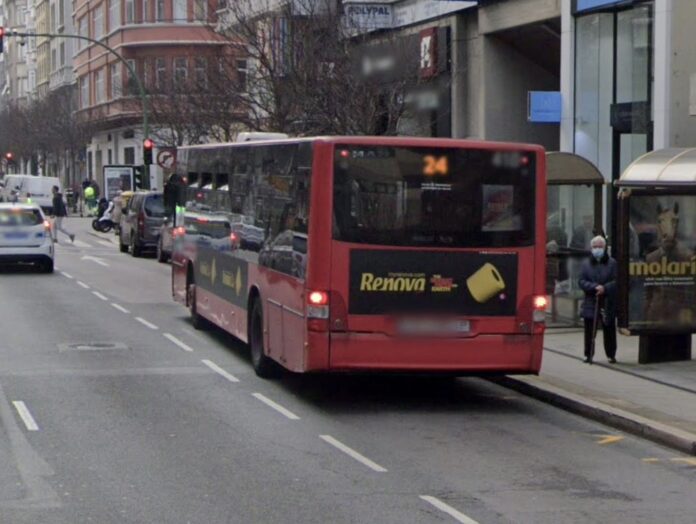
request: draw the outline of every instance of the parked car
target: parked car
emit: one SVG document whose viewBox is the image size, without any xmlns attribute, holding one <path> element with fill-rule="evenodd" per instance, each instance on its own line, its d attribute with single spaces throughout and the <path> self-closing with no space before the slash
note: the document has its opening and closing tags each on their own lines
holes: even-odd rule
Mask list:
<svg viewBox="0 0 696 524">
<path fill-rule="evenodd" d="M 43 271 L 51 274 L 54 270 L 54 245 L 50 230 L 50 225 L 38 204 L 0 203 L 0 264 L 34 264 Z"/>
<path fill-rule="evenodd" d="M 162 192 L 135 192 L 122 214 L 119 225 L 120 233 L 119 243 L 121 253 L 130 251 L 132 256 L 138 257 L 146 250 L 155 250 L 157 246 L 161 227 L 165 217 L 165 211 Z"/>
</svg>

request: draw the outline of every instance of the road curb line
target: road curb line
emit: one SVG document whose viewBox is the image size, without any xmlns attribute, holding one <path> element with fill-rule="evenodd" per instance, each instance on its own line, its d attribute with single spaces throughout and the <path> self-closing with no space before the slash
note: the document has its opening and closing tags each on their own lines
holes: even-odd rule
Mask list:
<svg viewBox="0 0 696 524">
<path fill-rule="evenodd" d="M 696 455 L 696 434 L 614 407 L 604 403 L 589 399 L 555 386 L 542 382 L 538 379 L 503 377 L 490 380 L 496 383 L 565 410 L 616 428 L 691 455 Z"/>
</svg>

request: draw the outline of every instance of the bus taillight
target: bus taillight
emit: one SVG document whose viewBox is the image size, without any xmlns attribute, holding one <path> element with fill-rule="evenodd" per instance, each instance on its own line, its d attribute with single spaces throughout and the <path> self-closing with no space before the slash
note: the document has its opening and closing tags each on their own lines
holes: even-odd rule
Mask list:
<svg viewBox="0 0 696 524">
<path fill-rule="evenodd" d="M 307 297 L 308 297 L 307 310 L 308 328 L 312 331 L 324 331 L 328 330 L 329 309 L 329 294 L 324 291 L 318 291 L 309 291 Z"/>
<path fill-rule="evenodd" d="M 533 322 L 544 322 L 545 320 L 546 310 L 548 306 L 548 298 L 542 295 L 534 296 L 533 303 Z"/>
</svg>

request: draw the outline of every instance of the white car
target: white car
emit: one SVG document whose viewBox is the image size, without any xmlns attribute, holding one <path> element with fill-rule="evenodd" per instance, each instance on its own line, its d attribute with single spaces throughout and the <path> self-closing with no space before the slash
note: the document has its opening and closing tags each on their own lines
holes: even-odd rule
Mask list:
<svg viewBox="0 0 696 524">
<path fill-rule="evenodd" d="M 54 244 L 51 233 L 50 226 L 38 204 L 0 203 L 0 264 L 22 264 L 26 263 L 37 265 L 43 272 L 52 273 L 54 269 Z"/>
</svg>

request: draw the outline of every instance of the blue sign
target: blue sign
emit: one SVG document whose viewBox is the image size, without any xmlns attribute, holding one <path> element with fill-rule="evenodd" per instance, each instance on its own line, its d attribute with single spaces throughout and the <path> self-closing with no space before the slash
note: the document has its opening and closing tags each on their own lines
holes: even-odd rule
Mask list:
<svg viewBox="0 0 696 524">
<path fill-rule="evenodd" d="M 594 9 L 601 7 L 609 6 L 627 2 L 624 0 L 577 0 L 576 12 L 579 12 Z"/>
<path fill-rule="evenodd" d="M 560 123 L 562 114 L 562 96 L 560 92 L 556 91 L 530 91 L 528 94 L 528 121 L 538 123 Z"/>
</svg>

